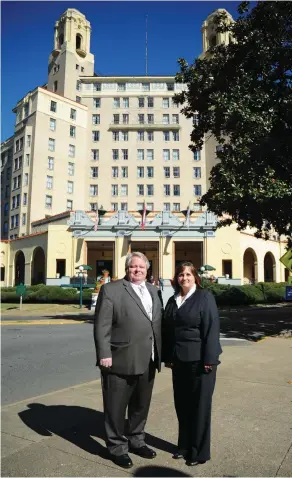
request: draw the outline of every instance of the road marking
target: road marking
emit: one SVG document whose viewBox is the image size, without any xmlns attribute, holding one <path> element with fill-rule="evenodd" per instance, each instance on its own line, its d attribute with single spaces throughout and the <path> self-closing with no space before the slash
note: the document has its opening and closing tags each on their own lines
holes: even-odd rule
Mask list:
<svg viewBox="0 0 292 478">
<path fill-rule="evenodd" d="M 221 342 L 222 340 L 229 341 L 247 341 L 247 339 L 236 338 L 228 337 L 220 337 Z"/>
<path fill-rule="evenodd" d="M 64 320 L 56 319 L 54 320 L 34 320 L 29 321 L 21 320 L 13 320 L 1 321 L 0 324 L 1 326 L 10 325 L 55 325 L 76 324 L 82 324 L 87 322 L 85 321 Z"/>
</svg>

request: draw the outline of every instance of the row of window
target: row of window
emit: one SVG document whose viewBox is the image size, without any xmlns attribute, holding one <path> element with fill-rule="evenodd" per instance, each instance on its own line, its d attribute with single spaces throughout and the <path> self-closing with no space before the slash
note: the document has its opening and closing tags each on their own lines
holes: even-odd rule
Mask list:
<svg viewBox="0 0 292 478">
<path fill-rule="evenodd" d="M 22 137 L 18 139 L 15 142 L 14 152 L 16 153 L 22 150 L 24 145 L 24 138 Z M 31 135 L 27 135 L 26 138 L 26 146 L 29 147 L 31 146 Z"/>
<path fill-rule="evenodd" d="M 130 108 L 129 101 L 130 97 L 113 97 L 113 108 Z M 154 107 L 154 97 L 149 97 L 145 98 L 141 97 L 136 99 L 138 108 L 142 108 L 146 107 L 150 108 Z M 172 108 L 176 108 L 180 107 L 175 103 L 174 104 L 173 98 L 162 98 L 162 103 L 160 103 L 159 107 L 161 106 L 165 109 L 172 107 Z M 100 108 L 102 103 L 102 98 L 93 98 L 93 108 Z M 160 102 L 161 98 L 155 98 L 155 100 Z M 132 102 L 134 99 L 132 97 Z M 135 105 L 131 105 L 132 107 Z"/>
<path fill-rule="evenodd" d="M 180 159 L 180 149 L 174 149 L 172 150 L 168 149 L 163 149 L 163 160 L 166 161 L 172 160 L 177 161 Z M 129 159 L 128 149 L 112 149 L 112 159 L 116 161 L 120 159 L 125 160 Z M 142 160 L 146 157 L 149 159 L 154 159 L 154 153 L 151 152 L 155 151 L 151 149 L 147 150 L 139 149 L 137 151 L 137 159 Z M 98 161 L 100 157 L 99 153 L 99 149 L 91 149 L 91 159 L 94 161 Z M 196 161 L 200 161 L 201 157 L 200 151 L 193 152 L 193 159 Z"/>
<path fill-rule="evenodd" d="M 56 144 L 56 140 L 53 138 L 49 138 L 48 143 L 48 150 L 52 152 L 56 151 L 55 150 Z M 75 152 L 76 150 L 75 145 L 69 144 L 68 152 L 68 156 L 71 157 L 75 157 Z"/>
<path fill-rule="evenodd" d="M 15 214 L 17 215 L 12 215 L 10 219 L 10 229 L 13 229 L 19 227 L 19 214 Z M 26 213 L 23 213 L 22 216 L 22 225 L 26 225 Z M 5 231 L 5 229 L 8 227 L 6 226 L 5 228 L 5 223 L 4 222 L 4 232 L 6 232 L 7 232 L 7 230 Z"/>
<path fill-rule="evenodd" d="M 46 175 L 46 188 L 49 189 L 53 189 L 53 176 Z M 74 190 L 74 182 L 72 181 L 67 181 L 67 193 L 72 194 L 73 194 Z"/>
<path fill-rule="evenodd" d="M 20 188 L 21 186 L 21 175 L 19 175 L 13 178 L 12 190 L 15 190 Z M 29 176 L 28 173 L 26 173 L 24 174 L 23 185 L 26 186 L 28 185 Z"/>
<path fill-rule="evenodd" d="M 154 196 L 154 184 L 137 184 L 137 196 Z M 126 184 L 119 185 L 115 184 L 111 184 L 111 196 L 128 196 L 128 185 Z M 172 196 L 180 196 L 180 185 L 174 185 L 164 184 L 163 186 L 164 196 L 170 196 L 172 191 Z M 91 184 L 89 188 L 89 196 L 98 196 L 98 185 Z M 201 196 L 202 192 L 202 188 L 201 185 L 193 185 L 193 196 Z M 120 193 L 118 192 L 120 187 Z"/>
<path fill-rule="evenodd" d="M 113 131 L 112 134 L 112 140 L 116 142 L 119 141 L 128 141 L 129 139 L 129 132 L 127 131 Z M 179 141 L 179 132 L 177 131 L 163 131 L 163 139 L 165 142 L 174 141 Z M 93 131 L 92 134 L 92 141 L 97 142 L 95 141 L 100 141 L 100 135 L 98 131 Z M 140 141 L 144 141 L 145 136 L 143 131 L 138 131 L 137 134 L 137 140 Z M 150 141 L 154 141 L 154 135 L 147 136 L 151 138 Z"/>
<path fill-rule="evenodd" d="M 56 119 L 52 118 L 50 118 L 49 125 L 49 127 L 51 131 L 55 131 L 56 129 Z M 69 128 L 69 133 L 70 137 L 76 138 L 76 127 L 72 125 L 70 125 Z"/>
<path fill-rule="evenodd" d="M 146 124 L 150 125 L 155 124 L 154 118 L 154 114 L 149 114 L 139 113 L 137 117 L 137 123 L 143 125 L 141 124 Z M 158 124 L 179 124 L 179 114 L 172 114 L 170 123 L 170 114 L 162 114 L 162 121 L 158 121 Z M 129 114 L 125 113 L 126 114 L 113 114 L 113 124 L 125 124 L 123 125 L 129 124 Z M 100 115 L 94 114 L 92 117 L 93 124 L 100 124 Z"/>
<path fill-rule="evenodd" d="M 169 211 L 180 212 L 181 210 L 181 204 L 177 202 L 172 203 L 172 207 L 170 202 L 164 202 L 163 205 L 163 211 Z M 121 202 L 120 204 L 116 202 L 112 202 L 111 205 L 111 209 L 112 211 L 116 211 L 121 210 L 128 211 L 128 203 L 126 202 Z M 154 211 L 154 203 L 152 202 L 147 202 L 146 205 L 146 209 L 150 211 Z M 202 209 L 199 203 L 194 203 L 192 207 L 193 211 L 199 211 Z M 88 208 L 92 211 L 96 211 L 97 209 L 97 203 L 90 203 Z M 136 203 L 136 210 L 139 211 L 139 210 L 143 210 L 144 204 L 143 202 L 140 202 Z"/>
<path fill-rule="evenodd" d="M 132 85 L 129 87 L 128 83 L 124 82 L 119 82 L 115 85 L 117 85 L 117 91 L 122 91 L 120 92 L 127 91 L 128 89 L 132 90 Z M 164 86 L 167 91 L 174 91 L 174 82 L 170 82 L 164 83 L 159 82 L 160 87 Z M 76 88 L 79 92 L 83 86 L 86 89 L 90 89 L 92 85 L 87 83 L 82 84 L 80 80 L 77 80 L 76 84 Z M 142 82 L 141 87 L 142 91 L 143 91 L 147 92 L 151 90 L 151 84 L 155 85 L 155 83 L 146 82 Z M 94 91 L 102 91 L 103 87 L 103 83 L 93 83 L 93 87 Z M 139 84 L 140 83 L 137 83 L 137 88 Z"/>
<path fill-rule="evenodd" d="M 57 102 L 52 100 L 50 102 L 50 111 L 54 113 L 57 113 Z M 77 113 L 76 109 L 72 108 L 70 110 L 70 119 L 75 120 L 76 120 L 77 114 Z"/>
</svg>

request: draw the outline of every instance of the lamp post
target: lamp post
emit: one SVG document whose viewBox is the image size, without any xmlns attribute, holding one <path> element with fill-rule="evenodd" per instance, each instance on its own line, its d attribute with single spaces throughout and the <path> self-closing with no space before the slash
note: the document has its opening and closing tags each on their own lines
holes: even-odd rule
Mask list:
<svg viewBox="0 0 292 478">
<path fill-rule="evenodd" d="M 204 281 L 203 274 L 205 270 L 205 267 L 203 266 L 201 268 L 200 266 L 201 278 L 202 287 L 204 288 Z"/>
<path fill-rule="evenodd" d="M 79 270 L 80 286 L 80 309 L 82 309 L 82 296 L 83 288 L 82 290 L 83 282 L 83 278 L 85 273 L 84 268 L 82 265 L 80 267 L 79 265 Z"/>
</svg>

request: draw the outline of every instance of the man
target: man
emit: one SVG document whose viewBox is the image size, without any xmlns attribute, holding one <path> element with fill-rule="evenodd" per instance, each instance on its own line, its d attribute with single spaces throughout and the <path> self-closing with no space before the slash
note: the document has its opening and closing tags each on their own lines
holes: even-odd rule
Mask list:
<svg viewBox="0 0 292 478">
<path fill-rule="evenodd" d="M 108 449 L 114 462 L 124 468 L 130 468 L 133 464 L 128 452 L 132 452 L 144 458 L 155 458 L 156 453 L 145 444 L 145 434 L 144 430 L 150 404 L 156 368 L 159 372 L 161 368 L 161 323 L 162 305 L 158 295 L 157 288 L 145 281 L 149 266 L 149 262 L 145 255 L 139 252 L 128 253 L 125 266 L 127 276 L 123 279 L 111 282 L 102 286 L 98 299 L 95 312 L 94 335 L 98 365 L 101 371 L 106 439 Z M 125 416 L 128 407 L 128 414 L 127 430 L 125 430 Z"/>
</svg>

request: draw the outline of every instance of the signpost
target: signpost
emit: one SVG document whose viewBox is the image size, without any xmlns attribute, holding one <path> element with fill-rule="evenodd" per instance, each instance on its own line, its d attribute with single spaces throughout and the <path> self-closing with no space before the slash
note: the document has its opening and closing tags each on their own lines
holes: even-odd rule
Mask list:
<svg viewBox="0 0 292 478">
<path fill-rule="evenodd" d="M 26 292 L 26 286 L 21 283 L 22 284 L 19 284 L 16 288 L 16 294 L 20 296 L 20 311 L 22 308 L 22 304 L 23 298 L 26 294 L 27 290 Z"/>
<path fill-rule="evenodd" d="M 292 270 L 292 248 L 290 248 L 280 259 L 280 260 L 285 267 L 291 272 Z M 288 286 L 286 286 L 285 299 L 287 301 L 292 301 L 292 278 L 291 274 L 288 278 Z"/>
</svg>

